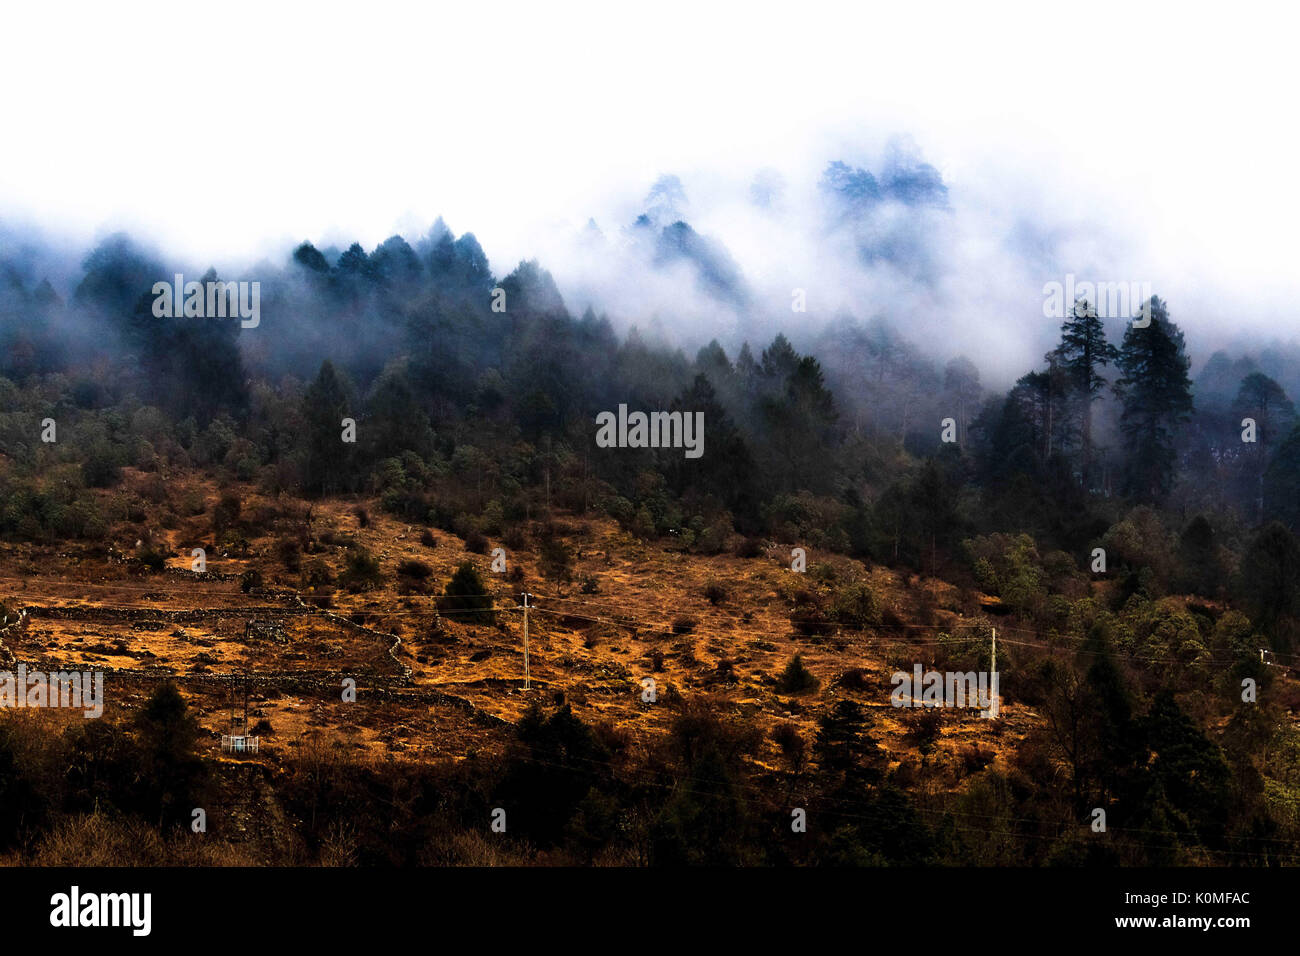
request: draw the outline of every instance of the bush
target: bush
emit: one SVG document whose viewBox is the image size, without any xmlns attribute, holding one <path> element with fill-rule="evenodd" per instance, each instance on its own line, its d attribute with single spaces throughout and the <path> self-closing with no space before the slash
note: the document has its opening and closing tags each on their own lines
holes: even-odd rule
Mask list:
<svg viewBox="0 0 1300 956">
<path fill-rule="evenodd" d="M 933 707 L 916 711 L 909 711 L 906 722 L 908 730 L 907 735 L 924 759 L 928 757 L 934 750 L 942 734 L 942 719 L 941 712 Z"/>
<path fill-rule="evenodd" d="M 809 591 L 801 590 L 795 594 L 794 605 L 789 616 L 790 623 L 797 633 L 806 636 L 818 635 L 827 631 L 830 625 L 824 614 L 818 598 Z"/>
<path fill-rule="evenodd" d="M 406 593 L 413 591 L 423 592 L 427 590 L 427 582 L 434 571 L 429 565 L 422 561 L 414 559 L 406 559 L 399 562 L 397 569 L 399 581 L 399 591 Z"/>
<path fill-rule="evenodd" d="M 276 547 L 278 558 L 286 569 L 292 573 L 298 573 L 301 569 L 301 552 L 299 544 L 295 540 L 288 538 L 284 538 L 279 541 Z"/>
<path fill-rule="evenodd" d="M 600 590 L 598 580 L 592 575 L 582 575 L 579 591 L 584 594 L 597 594 Z"/>
<path fill-rule="evenodd" d="M 117 485 L 121 479 L 121 470 L 115 450 L 106 443 L 99 442 L 92 447 L 82 465 L 83 478 L 88 486 L 94 488 L 109 488 Z"/>
<path fill-rule="evenodd" d="M 141 546 L 136 553 L 136 557 L 147 570 L 157 573 L 163 571 L 165 567 L 166 553 L 161 547 L 152 543 L 148 543 Z"/>
<path fill-rule="evenodd" d="M 255 568 L 251 568 L 246 570 L 241 574 L 240 581 L 241 590 L 245 593 L 249 593 L 254 589 L 259 589 L 263 587 L 264 581 L 261 571 Z"/>
<path fill-rule="evenodd" d="M 818 689 L 821 682 L 804 666 L 801 656 L 797 652 L 790 660 L 777 679 L 776 688 L 779 692 L 789 694 L 802 694 L 809 693 Z"/>
<path fill-rule="evenodd" d="M 239 519 L 242 509 L 242 502 L 237 494 L 228 493 L 223 495 L 213 510 L 211 520 L 213 531 L 218 534 L 223 531 L 234 526 Z"/>
<path fill-rule="evenodd" d="M 367 550 L 360 546 L 355 546 L 349 551 L 344 572 L 340 575 L 339 584 L 350 591 L 363 591 L 382 583 L 383 576 L 379 561 Z"/>
<path fill-rule="evenodd" d="M 411 578 L 417 581 L 423 581 L 429 578 L 432 574 L 433 569 L 426 563 L 417 559 L 403 559 L 397 566 L 397 572 L 399 576 Z"/>
<path fill-rule="evenodd" d="M 437 545 L 437 539 L 431 529 L 426 528 L 423 531 L 420 538 L 420 542 L 424 547 L 435 548 Z"/>
<path fill-rule="evenodd" d="M 704 596 L 712 606 L 717 606 L 726 601 L 729 595 L 728 589 L 722 583 L 711 580 L 704 585 L 703 592 Z"/>
<path fill-rule="evenodd" d="M 455 614 L 458 620 L 473 623 L 494 624 L 495 620 L 492 599 L 479 572 L 472 562 L 465 560 L 459 565 L 444 588 L 444 595 L 438 600 L 439 611 L 448 614 Z"/>
<path fill-rule="evenodd" d="M 468 552 L 475 554 L 487 554 L 489 543 L 487 538 L 481 533 L 477 531 L 470 531 L 465 538 L 465 547 Z"/>
<path fill-rule="evenodd" d="M 334 584 L 334 576 L 327 564 L 322 559 L 314 559 L 303 569 L 303 585 L 307 587 L 317 587 Z"/>
<path fill-rule="evenodd" d="M 777 744 L 785 758 L 795 772 L 802 768 L 806 753 L 806 743 L 799 730 L 798 726 L 792 722 L 787 721 L 777 725 L 773 730 L 771 735 L 773 742 Z"/>
<path fill-rule="evenodd" d="M 688 615 L 679 615 L 673 619 L 671 626 L 672 632 L 677 635 L 682 635 L 690 633 L 696 628 L 698 622 L 692 617 Z"/>
<path fill-rule="evenodd" d="M 571 549 L 560 540 L 555 537 L 542 542 L 539 551 L 539 566 L 544 576 L 562 582 L 568 582 L 571 578 L 572 558 Z"/>
<path fill-rule="evenodd" d="M 834 621 L 844 627 L 854 630 L 862 630 L 881 623 L 881 613 L 879 605 L 874 594 L 868 586 L 862 583 L 854 583 L 839 590 L 835 596 L 831 610 L 831 616 Z"/>
<path fill-rule="evenodd" d="M 863 668 L 858 667 L 846 670 L 836 681 L 838 685 L 846 689 L 861 692 L 870 690 L 871 686 L 868 672 Z"/>
<path fill-rule="evenodd" d="M 968 774 L 978 772 L 993 762 L 995 755 L 992 751 L 984 748 L 978 742 L 965 746 L 960 752 L 960 758 L 963 770 Z"/>
</svg>

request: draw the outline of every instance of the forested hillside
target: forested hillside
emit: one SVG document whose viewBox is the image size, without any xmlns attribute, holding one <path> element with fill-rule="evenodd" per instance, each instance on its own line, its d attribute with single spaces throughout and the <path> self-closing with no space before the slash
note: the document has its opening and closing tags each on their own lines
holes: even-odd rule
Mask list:
<svg viewBox="0 0 1300 956">
<path fill-rule="evenodd" d="M 455 235 L 440 221 L 418 242 L 396 235 L 374 248 L 319 249 L 310 242 L 240 275 L 185 278 L 260 283 L 260 321 L 156 315 L 154 285 L 185 269 L 121 234 L 98 243 L 61 287 L 54 252 L 10 242 L 0 252 L 0 536 L 5 542 L 6 623 L 28 601 L 45 564 L 78 555 L 83 568 L 121 562 L 148 581 L 187 565 L 191 545 L 240 577 L 245 594 L 309 593 L 385 629 L 402 613 L 406 635 L 457 633 L 472 610 L 493 628 L 493 606 L 466 600 L 550 588 L 574 617 L 617 618 L 611 587 L 588 556 L 638 555 L 642 587 L 687 603 L 665 633 L 716 642 L 707 652 L 668 650 L 677 674 L 669 724 L 625 731 L 569 698 L 559 669 L 529 708 L 475 702 L 507 722 L 499 765 L 425 761 L 416 788 L 443 813 L 440 834 L 364 835 L 363 859 L 413 860 L 407 839 L 444 848 L 499 800 L 536 801 L 509 860 L 543 849 L 559 861 L 716 862 L 1293 862 L 1300 837 L 1300 743 L 1292 669 L 1300 657 L 1300 346 L 1277 344 L 1246 354 L 1199 355 L 1165 298 L 1153 297 L 1130 317 L 1102 318 L 1086 299 L 1073 304 L 1053 349 L 1012 383 L 989 382 L 969 357 L 945 358 L 866 302 L 860 315 L 789 316 L 773 338 L 693 341 L 635 317 L 572 309 L 539 260 L 497 277 L 473 234 Z M 986 667 L 985 633 L 1000 626 L 1002 687 L 1016 733 L 978 724 L 939 759 L 940 718 L 886 725 L 869 708 L 889 701 L 884 673 L 920 662 Z M 108 772 L 79 791 L 34 775 L 0 792 L 0 840 L 21 851 L 24 819 L 55 823 L 92 806 L 94 789 L 137 825 L 179 824 L 163 797 L 118 802 Z M 646 218 L 655 265 L 689 263 L 706 293 L 738 309 L 770 312 L 721 247 L 683 222 Z M 597 416 L 620 409 L 703 414 L 703 452 L 598 445 Z M 856 204 L 892 200 L 941 212 L 947 189 L 922 168 L 881 179 L 832 163 L 824 181 Z M 120 732 L 174 772 L 173 730 L 185 751 L 203 748 L 164 693 Z M 372 813 L 398 781 L 377 764 L 334 786 Z M 790 819 L 788 804 L 822 809 L 816 844 L 795 847 L 767 833 Z M 456 552 L 444 565 L 382 550 L 408 533 Z M 287 817 L 305 821 L 312 778 L 297 766 L 281 797 Z M 39 745 L 5 724 L 0 747 L 4 767 Z M 1083 840 L 1093 808 L 1107 808 L 1114 841 Z M 689 602 L 728 609 L 727 628 L 689 618 Z M 564 658 L 585 668 L 604 666 L 595 640 Z M 896 243 L 861 253 L 921 265 Z M 313 821 L 305 853 L 339 844 Z M 459 651 L 424 660 L 434 686 Z M 57 745 L 84 756 L 104 743 L 65 736 Z M 497 579 L 489 554 L 500 545 L 513 570 Z M 809 566 L 788 571 L 795 548 L 812 554 Z M 628 671 L 627 707 L 638 693 L 636 667 Z"/>
</svg>

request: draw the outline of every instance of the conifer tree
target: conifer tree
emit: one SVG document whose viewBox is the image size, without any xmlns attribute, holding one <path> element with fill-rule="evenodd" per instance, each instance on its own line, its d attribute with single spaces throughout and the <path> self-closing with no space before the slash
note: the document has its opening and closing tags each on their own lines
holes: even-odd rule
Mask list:
<svg viewBox="0 0 1300 956">
<path fill-rule="evenodd" d="M 1114 387 L 1122 402 L 1120 425 L 1126 454 L 1125 491 L 1141 501 L 1159 501 L 1172 489 L 1176 459 L 1175 439 L 1179 426 L 1189 419 L 1194 409 L 1182 331 L 1168 318 L 1167 304 L 1154 295 L 1144 307 L 1150 322 L 1144 326 L 1130 325 L 1125 334 L 1117 364 L 1123 374 Z"/>
<path fill-rule="evenodd" d="M 1084 489 L 1090 488 L 1092 456 L 1092 407 L 1106 382 L 1100 370 L 1119 358 L 1119 350 L 1107 341 L 1103 326 L 1091 304 L 1082 299 L 1074 304 L 1071 317 L 1062 325 L 1060 343 L 1053 353 L 1072 385 L 1079 393 L 1083 402 L 1081 432 L 1083 457 L 1082 472 Z"/>
<path fill-rule="evenodd" d="M 342 441 L 342 420 L 348 416 L 348 389 L 329 360 L 323 362 L 317 377 L 303 396 L 303 416 L 306 422 L 306 451 L 303 484 L 307 491 L 318 494 L 336 493 L 342 490 L 347 480 L 351 461 L 351 446 Z"/>
</svg>

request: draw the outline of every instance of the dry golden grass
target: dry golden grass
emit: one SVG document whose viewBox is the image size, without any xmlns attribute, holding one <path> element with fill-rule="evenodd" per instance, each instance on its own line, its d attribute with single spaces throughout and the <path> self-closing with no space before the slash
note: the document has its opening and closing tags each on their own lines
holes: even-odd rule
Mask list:
<svg viewBox="0 0 1300 956">
<path fill-rule="evenodd" d="M 256 617 L 281 623 L 289 641 L 245 640 L 243 615 L 192 624 L 141 627 L 110 620 L 56 620 L 35 616 L 6 642 L 21 658 L 85 666 L 174 671 L 213 740 L 229 728 L 230 692 L 186 678 L 215 673 L 291 676 L 296 670 L 357 673 L 358 703 L 344 703 L 341 691 L 259 688 L 250 695 L 250 726 L 266 720 L 265 755 L 293 753 L 314 730 L 350 752 L 396 759 L 452 758 L 499 743 L 503 735 L 464 709 L 421 696 L 428 689 L 462 699 L 484 714 L 514 722 L 532 699 L 567 700 L 582 719 L 606 722 L 641 743 L 668 728 L 674 698 L 706 694 L 759 723 L 767 735 L 778 723 L 791 722 L 810 737 L 818 716 L 839 697 L 852 697 L 871 712 L 882 743 L 896 760 L 915 756 L 907 714 L 890 707 L 888 674 L 903 660 L 926 660 L 926 641 L 960 620 L 960 594 L 943 581 L 904 581 L 892 571 L 810 551 L 806 575 L 789 571 L 789 546 L 770 545 L 764 556 L 699 555 L 636 540 L 607 519 L 557 515 L 574 558 L 570 582 L 549 580 L 540 571 L 535 539 L 507 551 L 507 565 L 522 581 L 490 571 L 491 554 L 467 553 L 464 540 L 439 530 L 435 548 L 420 543 L 422 528 L 381 513 L 377 501 L 331 500 L 311 504 L 311 531 L 322 546 L 301 561 L 321 563 L 335 578 L 343 571 L 349 543 L 363 546 L 379 559 L 384 584 L 363 592 L 332 591 L 333 612 L 402 638 L 396 658 L 412 670 L 414 691 L 383 700 L 368 690 L 366 675 L 397 673 L 383 641 L 319 616 L 277 615 L 280 598 L 243 594 L 234 577 L 255 566 L 269 585 L 320 598 L 280 561 L 276 541 L 297 518 L 280 517 L 280 531 L 250 538 L 245 553 L 227 554 L 213 544 L 210 514 L 222 490 L 206 479 L 172 476 L 173 496 L 197 491 L 208 508 L 169 529 L 145 528 L 172 551 L 167 574 L 143 575 L 75 547 L 56 550 L 9 545 L 0 550 L 0 599 L 9 605 L 143 607 L 164 611 L 266 606 Z M 898 621 L 933 625 L 917 629 L 883 627 L 808 637 L 793 632 L 789 616 L 797 592 L 827 580 L 866 583 Z M 395 568 L 409 558 L 431 566 L 430 590 L 437 591 L 463 559 L 474 561 L 501 611 L 496 628 L 437 613 L 434 593 L 400 593 Z M 1029 730 L 1036 715 L 1012 703 L 998 722 L 983 721 L 974 711 L 944 712 L 935 761 L 951 758 L 974 741 L 1001 757 Z M 778 693 L 774 679 L 796 652 L 820 683 L 816 691 L 798 696 Z M 243 488 L 243 515 L 307 513 L 303 502 L 269 499 Z M 134 710 L 150 687 L 111 677 L 109 710 Z M 523 691 L 523 623 L 518 597 L 524 588 L 535 595 L 529 630 L 531 691 Z M 190 548 L 203 546 L 214 579 L 189 578 Z M 780 754 L 771 740 L 757 759 L 766 766 L 781 766 Z M 645 678 L 654 679 L 658 706 L 641 701 Z M 117 528 L 118 548 L 129 552 L 135 530 Z M 836 679 L 857 668 L 864 680 L 847 686 Z M 370 515 L 365 527 L 354 512 L 360 505 Z M 595 593 L 584 593 L 583 581 L 595 581 Z M 919 605 L 927 621 L 913 620 Z"/>
</svg>

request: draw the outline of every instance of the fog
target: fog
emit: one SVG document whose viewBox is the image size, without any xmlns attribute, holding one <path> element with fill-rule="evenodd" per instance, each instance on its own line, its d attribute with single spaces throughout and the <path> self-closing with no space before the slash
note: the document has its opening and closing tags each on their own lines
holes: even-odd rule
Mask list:
<svg viewBox="0 0 1300 956">
<path fill-rule="evenodd" d="M 254 277 L 260 263 L 280 266 L 298 243 L 371 249 L 396 232 L 415 244 L 440 214 L 457 233 L 474 232 L 499 278 L 533 257 L 553 273 L 571 311 L 594 310 L 690 349 L 716 336 L 728 346 L 784 328 L 796 339 L 837 316 L 884 317 L 939 359 L 965 353 L 982 368 L 987 384 L 1004 384 L 1040 361 L 1060 322 L 1043 316 L 1043 284 L 1066 279 L 1145 282 L 1168 303 L 1198 363 L 1217 347 L 1249 348 L 1297 334 L 1292 305 L 1300 298 L 1289 230 L 1300 209 L 1289 161 L 1297 136 L 1276 98 L 1295 84 L 1286 36 L 1258 14 L 1232 22 L 1184 10 L 1177 20 L 1117 5 L 1127 32 L 1082 43 L 1081 23 L 1065 11 L 865 10 L 847 18 L 837 5 L 810 4 L 792 19 L 667 3 L 635 22 L 581 3 L 546 12 L 511 4 L 417 14 L 380 2 L 360 22 L 337 20 L 307 6 L 260 11 L 236 42 L 216 38 L 202 14 L 146 4 L 122 12 L 87 11 L 52 62 L 39 44 L 18 44 L 1 65 L 17 139 L 0 172 L 0 216 L 9 260 L 37 233 L 66 256 L 41 265 L 62 295 L 75 283 L 79 258 L 105 236 L 124 229 L 171 267 Z M 943 187 L 943 203 L 892 196 L 846 211 L 820 185 L 833 161 L 885 182 L 895 170 L 931 169 Z M 117 55 L 130 37 L 173 36 L 186 65 Z M 12 13 L 13 36 L 64 34 L 55 12 L 27 9 Z M 794 289 L 806 291 L 807 312 L 791 312 Z M 653 195 L 656 182 L 681 185 Z"/>
</svg>

